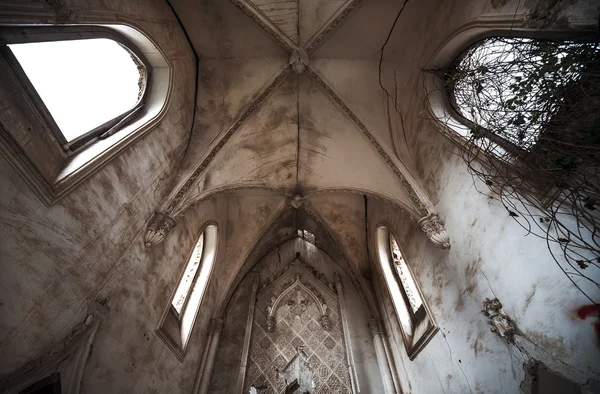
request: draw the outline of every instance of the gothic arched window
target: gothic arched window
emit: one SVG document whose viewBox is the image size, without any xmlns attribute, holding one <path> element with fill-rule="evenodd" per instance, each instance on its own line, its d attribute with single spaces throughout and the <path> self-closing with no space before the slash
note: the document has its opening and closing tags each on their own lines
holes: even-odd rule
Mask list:
<svg viewBox="0 0 600 394">
<path fill-rule="evenodd" d="M 171 298 L 170 304 L 159 324 L 158 333 L 181 360 L 183 358 L 194 324 L 202 303 L 214 265 L 217 248 L 217 226 L 212 224 L 206 226 L 198 237 L 182 271 L 176 288 Z"/>
<path fill-rule="evenodd" d="M 481 40 L 464 51 L 445 72 L 445 85 L 452 107 L 470 131 L 468 137 L 476 139 L 486 138 L 496 144 L 501 151 L 494 151 L 501 156 L 505 151 L 513 156 L 526 152 L 531 152 L 536 144 L 548 145 L 548 141 L 577 143 L 578 136 L 572 132 L 570 137 L 557 135 L 568 133 L 573 129 L 573 122 L 567 122 L 581 111 L 590 112 L 581 107 L 583 96 L 592 96 L 595 100 L 599 90 L 597 81 L 590 85 L 592 73 L 597 75 L 600 56 L 600 46 L 592 41 L 558 41 L 529 38 L 493 37 Z M 595 104 L 594 109 L 600 108 Z"/>
<path fill-rule="evenodd" d="M 401 251 L 396 238 L 386 226 L 379 226 L 377 230 L 378 255 L 382 276 L 390 303 L 383 303 L 384 309 L 390 304 L 394 311 L 385 312 L 387 316 L 396 316 L 398 325 L 402 335 L 402 341 L 406 348 L 409 358 L 413 359 L 437 331 L 434 321 L 423 299 L 417 284 L 409 267 Z"/>
<path fill-rule="evenodd" d="M 2 107 L 0 114 L 0 149 L 26 181 L 46 204 L 51 204 L 67 193 L 145 133 L 153 129 L 165 114 L 171 89 L 171 67 L 158 47 L 144 34 L 130 26 L 114 24 L 109 25 L 53 26 L 0 26 L 0 100 Z"/>
<path fill-rule="evenodd" d="M 144 105 L 148 71 L 143 61 L 132 51 L 123 44 L 108 38 L 31 42 L 9 44 L 4 50 L 4 55 L 27 92 L 50 122 L 51 130 L 66 152 L 72 152 L 95 138 L 105 138 L 116 132 L 134 117 Z"/>
</svg>

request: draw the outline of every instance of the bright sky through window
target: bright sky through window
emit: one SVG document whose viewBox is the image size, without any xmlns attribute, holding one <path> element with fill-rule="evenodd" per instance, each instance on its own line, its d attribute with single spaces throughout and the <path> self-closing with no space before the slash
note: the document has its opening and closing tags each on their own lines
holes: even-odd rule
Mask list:
<svg viewBox="0 0 600 394">
<path fill-rule="evenodd" d="M 204 241 L 204 237 L 202 233 L 194 249 L 194 251 L 188 263 L 183 277 L 180 282 L 173 300 L 172 304 L 178 314 L 180 314 L 185 303 L 188 297 L 199 267 L 203 252 Z"/>
<path fill-rule="evenodd" d="M 413 278 L 406 264 L 394 237 L 390 235 L 390 248 L 392 253 L 392 257 L 394 265 L 406 294 L 412 310 L 414 314 L 422 305 L 422 301 Z"/>
<path fill-rule="evenodd" d="M 132 59 L 130 53 L 112 39 L 92 39 L 16 44 L 8 45 L 56 122 L 67 141 L 71 141 L 78 137 L 133 108 L 137 104 L 139 90 L 138 83 L 140 76 L 136 63 Z"/>
</svg>

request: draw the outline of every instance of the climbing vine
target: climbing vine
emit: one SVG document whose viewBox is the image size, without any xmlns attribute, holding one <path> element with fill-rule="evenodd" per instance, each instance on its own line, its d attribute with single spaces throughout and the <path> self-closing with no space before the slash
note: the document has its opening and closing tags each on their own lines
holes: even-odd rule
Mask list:
<svg viewBox="0 0 600 394">
<path fill-rule="evenodd" d="M 523 38 L 493 37 L 478 43 L 465 51 L 454 64 L 443 70 L 432 70 L 444 80 L 444 92 L 448 97 L 455 115 L 468 129 L 460 153 L 470 172 L 493 192 L 480 190 L 501 202 L 510 217 L 514 218 L 528 233 L 545 239 L 554 260 L 581 291 L 573 277 L 579 277 L 600 286 L 589 271 L 600 269 L 600 157 L 600 45 L 595 41 L 554 41 Z"/>
</svg>

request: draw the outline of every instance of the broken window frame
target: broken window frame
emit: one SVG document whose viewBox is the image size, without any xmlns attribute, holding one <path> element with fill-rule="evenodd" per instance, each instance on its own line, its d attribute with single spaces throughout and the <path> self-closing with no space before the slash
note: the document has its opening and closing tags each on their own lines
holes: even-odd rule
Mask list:
<svg viewBox="0 0 600 394">
<path fill-rule="evenodd" d="M 75 26 L 66 28 L 62 27 L 0 27 L 0 61 L 5 61 L 15 75 L 21 86 L 35 106 L 55 139 L 67 156 L 71 156 L 100 139 L 104 139 L 114 134 L 137 118 L 146 104 L 150 88 L 152 67 L 138 48 L 125 38 L 109 29 L 98 26 L 90 27 Z M 129 110 L 84 133 L 71 141 L 67 141 L 52 115 L 9 46 L 13 44 L 19 44 L 96 39 L 100 38 L 108 39 L 114 41 L 130 54 L 135 64 L 144 68 L 143 92 L 137 104 Z"/>
<path fill-rule="evenodd" d="M 105 38 L 120 42 L 125 42 L 127 47 L 146 63 L 147 81 L 145 91 L 145 105 L 119 126 L 118 130 L 102 139 L 97 137 L 88 143 L 68 153 L 57 138 L 35 102 L 25 90 L 8 62 L 0 54 L 0 100 L 3 109 L 0 113 L 0 153 L 8 162 L 36 196 L 47 206 L 52 205 L 67 195 L 144 136 L 158 128 L 163 122 L 169 111 L 171 99 L 174 95 L 174 66 L 167 55 L 147 32 L 133 20 L 107 21 L 87 24 L 59 25 L 47 24 L 44 19 L 29 23 L 0 23 L 0 44 L 15 44 L 36 41 L 58 41 L 61 35 L 67 39 L 80 38 Z"/>
</svg>

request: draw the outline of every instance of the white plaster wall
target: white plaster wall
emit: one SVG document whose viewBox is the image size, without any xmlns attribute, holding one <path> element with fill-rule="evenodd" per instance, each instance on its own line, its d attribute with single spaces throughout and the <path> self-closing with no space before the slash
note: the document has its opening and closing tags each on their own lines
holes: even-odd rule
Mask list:
<svg viewBox="0 0 600 394">
<path fill-rule="evenodd" d="M 391 56 L 410 52 L 413 61 L 398 63 L 397 86 L 387 85 L 391 90 L 398 89 L 399 107 L 405 116 L 408 144 L 400 140 L 415 161 L 416 174 L 432 199 L 450 234 L 452 247 L 449 251 L 435 249 L 416 225 L 401 213 L 388 208 L 383 204 L 370 200 L 369 216 L 370 238 L 373 246 L 376 226 L 383 221 L 389 223 L 403 248 L 440 330 L 426 347 L 413 361 L 409 360 L 399 335 L 391 304 L 378 277 L 375 282 L 386 316 L 386 326 L 399 377 L 405 393 L 517 393 L 524 376 L 523 363 L 532 357 L 546 364 L 553 370 L 581 384 L 600 377 L 600 353 L 590 319 L 583 321 L 575 316 L 576 308 L 590 303 L 563 274 L 548 252 L 545 241 L 526 234 L 499 203 L 477 192 L 464 164 L 457 156 L 457 148 L 438 132 L 435 124 L 425 116 L 422 103 L 421 68 L 425 66 L 439 44 L 461 25 L 481 15 L 514 14 L 516 3 L 509 1 L 504 7 L 495 9 L 486 1 L 469 2 L 445 2 L 441 8 L 423 6 L 419 24 L 407 14 L 399 22 L 399 29 L 394 34 L 397 44 L 390 47 Z M 509 317 L 514 320 L 522 335 L 517 336 L 516 345 L 510 345 L 490 332 L 488 323 L 481 312 L 483 300 L 498 297 Z M 575 278 L 595 301 L 600 300 L 600 291 Z M 590 7 L 593 2 L 580 1 L 574 15 L 585 14 L 580 8 Z M 486 190 L 486 185 L 477 184 L 477 189 Z"/>
</svg>

